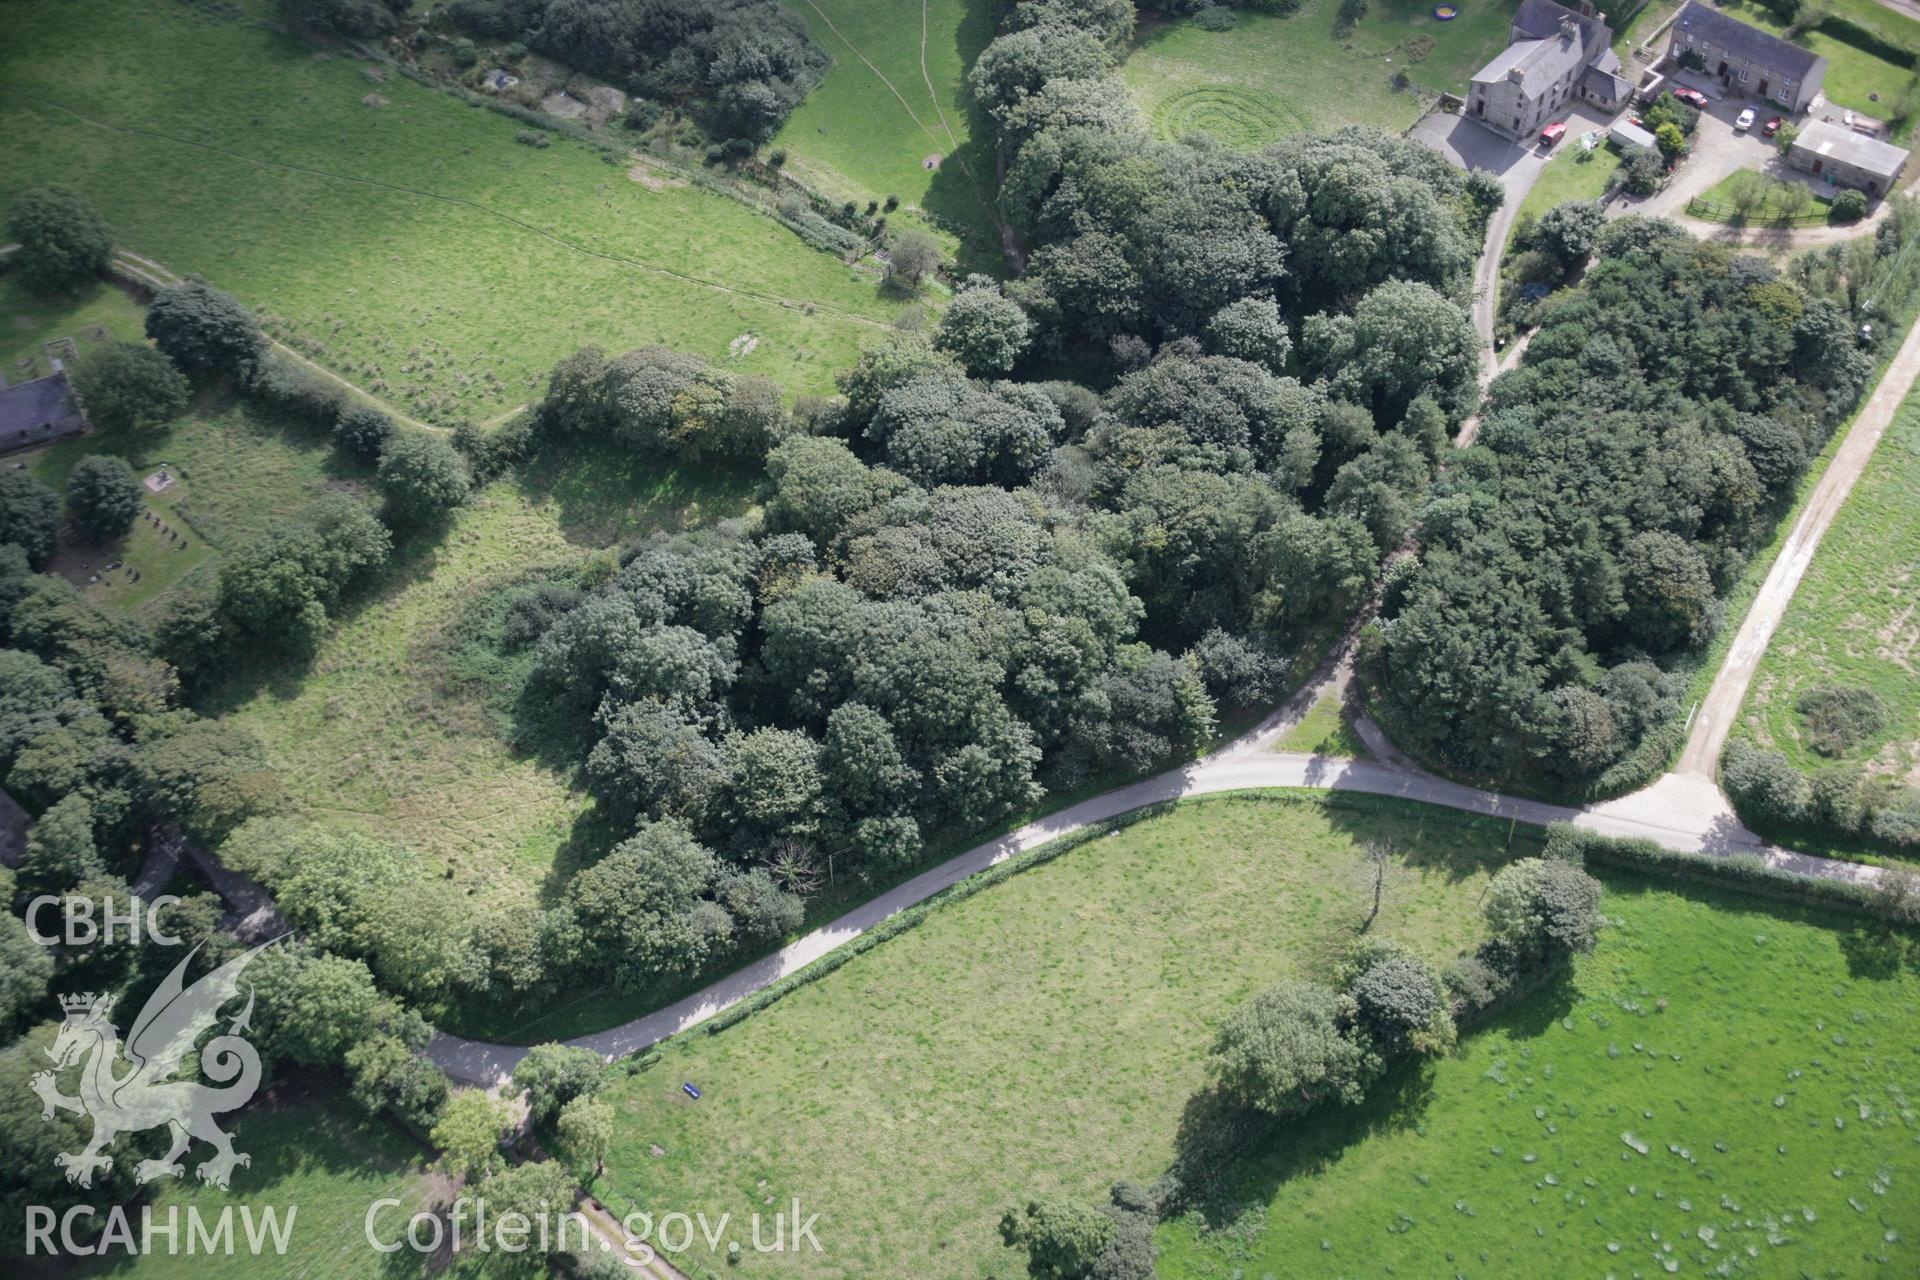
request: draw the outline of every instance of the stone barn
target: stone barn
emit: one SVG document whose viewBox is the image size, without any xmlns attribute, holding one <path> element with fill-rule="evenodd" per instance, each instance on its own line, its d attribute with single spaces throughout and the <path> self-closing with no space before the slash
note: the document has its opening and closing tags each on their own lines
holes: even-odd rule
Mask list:
<svg viewBox="0 0 1920 1280">
<path fill-rule="evenodd" d="M 1837 185 L 1856 188 L 1873 197 L 1882 197 L 1897 187 L 1911 152 L 1829 121 L 1814 121 L 1806 125 L 1792 142 L 1787 159 L 1791 166 Z"/>
</svg>

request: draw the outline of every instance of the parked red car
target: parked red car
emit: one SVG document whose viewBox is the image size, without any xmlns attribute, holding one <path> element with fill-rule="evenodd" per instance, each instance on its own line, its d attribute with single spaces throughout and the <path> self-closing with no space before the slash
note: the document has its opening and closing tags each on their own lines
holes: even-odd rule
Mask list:
<svg viewBox="0 0 1920 1280">
<path fill-rule="evenodd" d="M 1672 90 L 1673 96 L 1680 101 L 1698 110 L 1705 110 L 1708 106 L 1708 98 L 1699 91 L 1689 88 L 1682 87 Z"/>
<path fill-rule="evenodd" d="M 1540 143 L 1544 146 L 1550 147 L 1557 143 L 1564 135 L 1568 125 L 1564 122 L 1554 122 L 1544 127 L 1539 136 Z"/>
<path fill-rule="evenodd" d="M 1784 118 L 1776 116 L 1767 120 L 1762 127 L 1763 135 L 1770 138 L 1775 136 L 1784 123 Z"/>
</svg>

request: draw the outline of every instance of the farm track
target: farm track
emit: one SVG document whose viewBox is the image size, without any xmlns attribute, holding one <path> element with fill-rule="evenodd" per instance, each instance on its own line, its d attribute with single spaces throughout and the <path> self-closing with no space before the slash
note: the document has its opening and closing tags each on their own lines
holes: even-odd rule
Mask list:
<svg viewBox="0 0 1920 1280">
<path fill-rule="evenodd" d="M 274 350 L 309 371 L 339 386 L 400 422 L 416 429 L 443 434 L 447 429 L 415 418 L 333 370 L 316 362 L 280 340 L 269 335 L 266 340 Z M 151 259 L 122 247 L 116 247 L 113 268 L 134 282 L 152 289 L 183 283 L 181 276 Z"/>
</svg>

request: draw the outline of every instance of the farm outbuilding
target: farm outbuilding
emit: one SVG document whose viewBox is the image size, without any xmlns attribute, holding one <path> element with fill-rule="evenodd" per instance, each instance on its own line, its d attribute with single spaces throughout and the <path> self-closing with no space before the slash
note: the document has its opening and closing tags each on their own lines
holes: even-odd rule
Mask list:
<svg viewBox="0 0 1920 1280">
<path fill-rule="evenodd" d="M 1793 167 L 1841 186 L 1855 187 L 1877 198 L 1896 188 L 1910 155 L 1910 151 L 1825 120 L 1808 123 L 1793 141 L 1787 159 Z"/>
<path fill-rule="evenodd" d="M 1623 118 L 1609 128 L 1609 138 L 1624 153 L 1630 154 L 1641 151 L 1650 152 L 1658 151 L 1657 140 L 1650 131 Z"/>
</svg>

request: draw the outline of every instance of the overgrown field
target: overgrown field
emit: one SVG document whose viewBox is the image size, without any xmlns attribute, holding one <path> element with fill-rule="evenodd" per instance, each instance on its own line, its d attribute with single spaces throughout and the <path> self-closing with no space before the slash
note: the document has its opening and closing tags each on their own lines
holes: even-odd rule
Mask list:
<svg viewBox="0 0 1920 1280">
<path fill-rule="evenodd" d="M 742 487 L 727 477 L 690 469 L 640 466 L 631 458 L 583 446 L 580 457 L 563 462 L 536 459 L 516 478 L 482 489 L 434 545 L 397 544 L 395 560 L 368 598 L 351 602 L 310 668 L 292 673 L 242 673 L 215 709 L 263 737 L 273 763 L 293 795 L 316 815 L 403 842 L 478 895 L 530 893 L 545 877 L 589 801 L 571 787 L 571 771 L 512 741 L 511 727 L 493 700 L 501 692 L 459 667 L 454 655 L 476 603 L 529 570 L 576 561 L 602 546 L 647 529 L 702 523 L 744 511 Z"/>
<path fill-rule="evenodd" d="M 898 195 L 904 211 L 895 218 L 921 218 L 958 241 L 962 265 L 982 271 L 1003 271 L 998 236 L 990 210 L 996 170 L 989 142 L 972 139 L 971 104 L 965 81 L 967 70 L 994 33 L 990 7 L 984 0 L 929 0 L 913 5 L 876 4 L 869 0 L 788 0 L 787 6 L 806 20 L 812 39 L 833 56 L 834 66 L 769 145 L 788 152 L 788 170 L 836 199 L 879 200 Z"/>
<path fill-rule="evenodd" d="M 522 125 L 333 50 L 318 49 L 280 32 L 270 0 L 246 0 L 244 19 L 213 20 L 174 0 L 28 0 L 9 6 L 0 60 L 0 98 L 11 125 L 0 139 L 0 205 L 34 184 L 58 181 L 77 188 L 115 224 L 121 242 L 181 273 L 198 272 L 271 316 L 278 335 L 406 410 L 435 420 L 487 419 L 532 398 L 550 364 L 584 342 L 616 349 L 661 342 L 780 380 L 790 392 L 821 391 L 906 303 L 882 291 L 875 275 L 809 249 L 772 219 L 678 179 L 662 181 L 563 138 L 544 148 L 515 144 Z"/>
<path fill-rule="evenodd" d="M 1122 73 L 1155 130 L 1168 139 L 1203 130 L 1229 146 L 1254 148 L 1296 133 L 1325 131 L 1347 124 L 1373 124 L 1396 132 L 1412 124 L 1436 91 L 1460 91 L 1471 74 L 1505 46 L 1511 11 L 1506 5 L 1464 6 L 1460 17 L 1445 24 L 1431 17 L 1432 4 L 1393 0 L 1374 3 L 1351 35 L 1335 35 L 1336 0 L 1309 0 L 1288 18 L 1241 10 L 1233 30 L 1211 33 L 1188 21 L 1142 24 L 1137 44 Z M 1409 88 L 1394 88 L 1395 73 L 1406 72 Z"/>
<path fill-rule="evenodd" d="M 1304 1122 L 1290 1142 L 1230 1176 L 1207 1215 L 1192 1214 L 1162 1228 L 1161 1277 L 1400 1275 L 1709 1275 L 1842 1276 L 1913 1273 L 1920 1211 L 1920 1057 L 1920 949 L 1907 940 L 1807 912 L 1699 890 L 1677 891 L 1610 876 L 1601 909 L 1612 919 L 1595 954 L 1580 960 L 1569 989 L 1540 994 L 1422 1074 L 1404 1073 L 1361 1108 Z"/>
<path fill-rule="evenodd" d="M 1916 606 L 1916 579 L 1920 579 L 1920 509 L 1914 498 L 1920 486 L 1920 399 L 1910 398 L 1902 406 L 1818 550 L 1763 658 L 1743 712 L 1743 721 L 1764 744 L 1783 750 L 1798 767 L 1809 771 L 1842 759 L 1920 786 L 1920 606 Z M 1809 690 L 1835 687 L 1870 688 L 1883 708 L 1884 724 L 1831 754 L 1823 754 L 1810 739 L 1810 722 L 1796 705 Z"/>
<path fill-rule="evenodd" d="M 823 1255 L 745 1255 L 740 1274 L 945 1277 L 1013 1274 L 1018 1265 L 994 1229 L 1002 1210 L 1032 1193 L 1066 1192 L 1091 1200 L 1115 1177 L 1157 1173 L 1172 1158 L 1183 1109 L 1202 1086 L 1202 1060 L 1213 1026 L 1242 999 L 1279 976 L 1311 972 L 1330 946 L 1351 937 L 1364 909 L 1363 841 L 1389 840 L 1397 856 L 1383 914 L 1374 927 L 1442 960 L 1473 939 L 1476 899 L 1494 869 L 1535 849 L 1533 830 L 1389 800 L 1258 793 L 1194 801 L 1121 829 L 934 913 L 922 924 L 717 1035 L 694 1033 L 666 1051 L 664 1062 L 614 1089 L 618 1138 L 602 1193 L 613 1205 L 747 1215 L 794 1199 L 819 1213 Z M 703 1252 L 679 1260 L 696 1273 L 734 1271 Z M 684 1080 L 703 1090 L 697 1104 L 680 1091 Z"/>
</svg>

